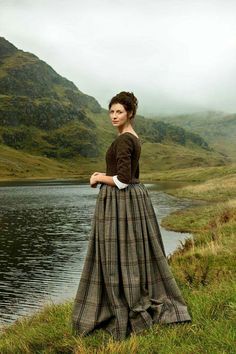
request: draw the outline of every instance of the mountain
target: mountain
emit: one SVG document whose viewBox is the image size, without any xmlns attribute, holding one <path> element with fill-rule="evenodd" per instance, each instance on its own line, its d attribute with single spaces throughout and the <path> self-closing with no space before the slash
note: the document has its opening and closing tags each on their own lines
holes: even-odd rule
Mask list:
<svg viewBox="0 0 236 354">
<path fill-rule="evenodd" d="M 103 109 L 95 98 L 82 92 L 70 81 L 56 73 L 53 68 L 33 54 L 18 49 L 4 38 L 0 36 L 0 166 L 4 174 L 14 176 L 30 172 L 35 160 L 34 155 L 45 159 L 45 166 L 48 165 L 48 159 L 54 159 L 61 163 L 60 170 L 65 163 L 71 171 L 76 167 L 79 160 L 79 170 L 88 171 L 94 165 L 104 167 L 104 154 L 110 143 L 118 135 L 110 121 L 107 110 Z M 160 122 L 137 115 L 135 119 L 135 129 L 143 142 L 143 152 L 141 160 L 146 169 L 156 169 L 181 168 L 197 166 L 215 166 L 224 165 L 231 162 L 225 154 L 214 151 L 204 138 L 198 134 L 167 122 Z M 21 151 L 24 155 L 24 168 L 20 170 Z M 27 161 L 29 161 L 29 168 L 25 168 Z M 5 161 L 9 161 L 9 166 L 3 167 L 6 165 Z M 38 168 L 35 161 L 35 172 Z M 1 163 L 1 153 L 4 157 Z M 16 174 L 14 165 L 18 168 Z M 29 154 L 33 156 L 30 161 Z"/>
<path fill-rule="evenodd" d="M 236 114 L 229 114 L 224 112 L 212 111 L 208 111 L 206 112 L 202 112 L 191 114 L 156 117 L 154 119 L 157 121 L 161 121 L 167 123 L 173 124 L 176 126 L 184 128 L 187 131 L 199 134 L 209 145 L 217 151 L 229 156 L 232 160 L 232 161 L 236 162 Z"/>
<path fill-rule="evenodd" d="M 95 125 L 86 114 L 86 110 L 97 113 L 101 111 L 101 107 L 97 101 L 92 97 L 83 93 L 70 81 L 56 73 L 49 65 L 32 54 L 18 49 L 4 38 L 0 37 L 0 120 L 2 143 L 6 144 L 18 149 L 25 148 L 39 148 L 39 152 L 48 156 L 55 156 L 55 151 L 59 152 L 59 156 L 71 156 L 78 153 L 84 156 L 97 156 L 99 150 L 95 132 L 94 133 Z M 89 143 L 93 140 L 93 144 Z"/>
</svg>

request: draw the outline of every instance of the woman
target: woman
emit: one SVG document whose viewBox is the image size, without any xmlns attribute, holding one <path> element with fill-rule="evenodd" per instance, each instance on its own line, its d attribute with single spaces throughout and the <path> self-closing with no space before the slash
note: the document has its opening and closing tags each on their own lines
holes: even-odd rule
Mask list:
<svg viewBox="0 0 236 354">
<path fill-rule="evenodd" d="M 171 271 L 167 261 L 160 231 L 152 203 L 146 188 L 139 180 L 139 161 L 141 150 L 141 143 L 139 137 L 133 128 L 133 123 L 137 108 L 138 102 L 133 93 L 121 92 L 112 98 L 109 104 L 109 112 L 112 124 L 118 131 L 118 135 L 107 150 L 106 157 L 106 173 L 95 172 L 91 175 L 90 182 L 91 188 L 101 184 L 97 199 L 88 248 L 74 304 L 72 318 L 72 327 L 76 334 L 86 335 L 95 329 L 102 328 L 109 332 L 115 339 L 120 340 L 124 339 L 133 332 L 138 333 L 156 323 L 190 322 L 191 318 L 184 300 Z"/>
</svg>

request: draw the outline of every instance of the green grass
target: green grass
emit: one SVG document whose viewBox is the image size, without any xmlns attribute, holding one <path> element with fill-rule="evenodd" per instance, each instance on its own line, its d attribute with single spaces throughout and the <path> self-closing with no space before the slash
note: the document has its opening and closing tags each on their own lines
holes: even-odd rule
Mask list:
<svg viewBox="0 0 236 354">
<path fill-rule="evenodd" d="M 50 178 L 67 179 L 72 178 L 89 182 L 89 176 L 96 170 L 104 170 L 105 163 L 96 160 L 96 158 L 85 158 L 81 157 L 69 160 L 63 159 L 57 159 L 49 158 L 37 155 L 33 155 L 26 152 L 19 151 L 9 147 L 0 144 L 0 181 L 16 180 L 37 179 L 52 179 Z"/>
<path fill-rule="evenodd" d="M 31 318 L 18 321 L 7 329 L 0 339 L 0 349 L 2 354 L 9 353 L 89 353 L 121 353 L 125 354 L 130 353 L 156 353 L 160 354 L 199 353 L 234 353 L 235 330 L 234 329 L 235 314 L 236 288 L 234 284 L 228 281 L 206 287 L 194 289 L 188 288 L 182 288 L 183 293 L 187 301 L 193 317 L 193 322 L 190 324 L 183 324 L 161 325 L 157 324 L 138 335 L 133 334 L 127 339 L 123 341 L 117 342 L 110 337 L 110 335 L 103 330 L 96 330 L 92 334 L 82 338 L 72 336 L 70 328 L 70 319 L 72 308 L 72 302 L 67 302 L 62 305 L 52 305 L 44 308 L 44 310 Z"/>
<path fill-rule="evenodd" d="M 191 324 L 154 325 L 139 335 L 133 334 L 124 341 L 115 341 L 108 333 L 101 329 L 97 330 L 85 337 L 73 336 L 71 329 L 71 317 L 73 298 L 62 304 L 50 304 L 31 316 L 21 318 L 11 325 L 5 326 L 0 337 L 0 353 L 18 354 L 29 353 L 71 353 L 78 354 L 99 353 L 128 354 L 126 353 L 141 354 L 151 353 L 160 354 L 213 354 L 236 353 L 236 286 L 235 277 L 236 261 L 235 257 L 236 247 L 235 239 L 236 229 L 236 198 L 229 198 L 226 192 L 224 200 L 174 212 L 162 220 L 162 226 L 177 231 L 187 231 L 193 233 L 193 238 L 185 241 L 169 258 L 170 265 L 186 301 L 193 320 Z M 208 187 L 213 187 L 209 182 Z"/>
<path fill-rule="evenodd" d="M 153 182 L 160 181 L 184 181 L 195 182 L 208 181 L 211 179 L 218 177 L 222 177 L 230 175 L 236 175 L 236 164 L 232 163 L 224 166 L 219 166 L 197 167 L 199 166 L 194 167 L 182 168 L 173 168 L 170 170 L 157 170 L 152 172 L 145 170 L 142 171 L 142 178 L 147 181 Z M 186 195 L 190 196 L 189 192 Z"/>
<path fill-rule="evenodd" d="M 225 175 L 217 177 L 210 178 L 203 182 L 194 185 L 190 184 L 177 189 L 169 189 L 168 193 L 176 196 L 181 198 L 183 197 L 203 200 L 212 202 L 213 201 L 223 201 L 230 200 L 236 197 L 236 173 L 230 173 L 230 170 L 226 168 L 227 169 L 219 169 L 219 173 L 224 171 Z"/>
</svg>

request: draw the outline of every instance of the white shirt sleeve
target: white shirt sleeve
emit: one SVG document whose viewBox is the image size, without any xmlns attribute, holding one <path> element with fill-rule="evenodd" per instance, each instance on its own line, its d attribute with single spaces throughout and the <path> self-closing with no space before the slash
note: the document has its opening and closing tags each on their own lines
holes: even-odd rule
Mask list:
<svg viewBox="0 0 236 354">
<path fill-rule="evenodd" d="M 114 182 L 119 189 L 122 189 L 128 186 L 129 185 L 118 180 L 117 175 L 116 175 L 112 177 Z"/>
</svg>

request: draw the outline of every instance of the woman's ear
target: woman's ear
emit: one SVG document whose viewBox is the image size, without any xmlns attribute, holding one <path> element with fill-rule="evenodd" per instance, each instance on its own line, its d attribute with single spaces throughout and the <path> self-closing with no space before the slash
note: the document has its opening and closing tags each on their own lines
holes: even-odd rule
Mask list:
<svg viewBox="0 0 236 354">
<path fill-rule="evenodd" d="M 128 118 L 131 119 L 133 115 L 133 111 L 129 112 L 128 113 Z"/>
</svg>

